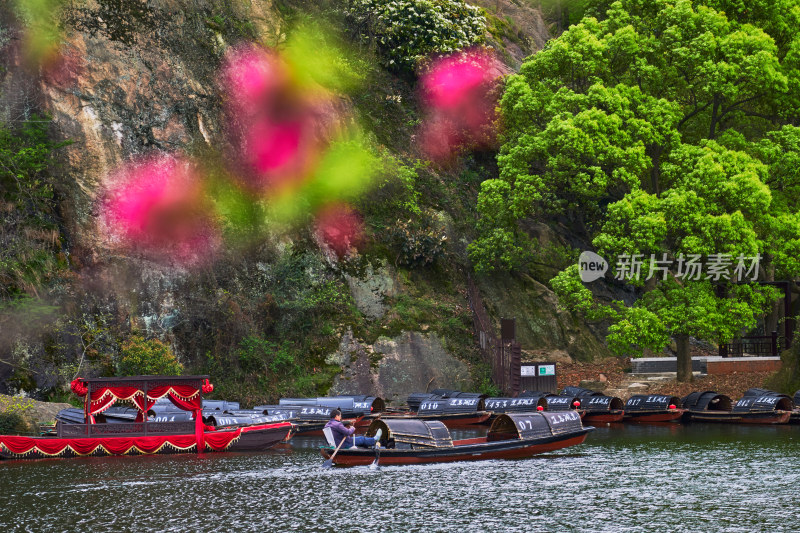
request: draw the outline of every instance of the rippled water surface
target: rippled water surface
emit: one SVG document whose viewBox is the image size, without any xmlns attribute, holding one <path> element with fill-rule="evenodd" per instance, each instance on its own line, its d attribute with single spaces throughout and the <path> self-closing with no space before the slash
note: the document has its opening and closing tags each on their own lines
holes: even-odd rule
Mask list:
<svg viewBox="0 0 800 533">
<path fill-rule="evenodd" d="M 800 427 L 679 426 L 681 425 L 597 428 L 582 445 L 525 460 L 377 468 L 322 469 L 317 447 L 322 439 L 295 437 L 290 447 L 259 454 L 227 454 L 187 455 L 0 462 L 0 532 L 79 531 L 83 532 L 162 531 L 458 531 L 665 531 L 720 531 L 745 532 L 800 531 L 798 484 L 800 480 Z"/>
</svg>

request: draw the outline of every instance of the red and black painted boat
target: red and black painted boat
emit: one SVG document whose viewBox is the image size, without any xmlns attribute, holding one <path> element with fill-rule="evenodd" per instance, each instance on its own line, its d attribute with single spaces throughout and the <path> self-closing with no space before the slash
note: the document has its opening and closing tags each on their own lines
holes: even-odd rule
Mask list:
<svg viewBox="0 0 800 533">
<path fill-rule="evenodd" d="M 652 423 L 679 422 L 686 410 L 677 406 L 681 404 L 681 400 L 677 396 L 663 395 L 634 395 L 629 398 L 625 405 L 623 421 L 633 423 Z"/>
<path fill-rule="evenodd" d="M 585 413 L 583 417 L 584 422 L 590 424 L 622 422 L 624 415 L 624 404 L 620 398 L 611 396 L 606 396 L 601 392 L 579 387 L 570 387 L 563 388 L 562 395 L 571 396 L 576 396 L 580 404 L 580 409 Z"/>
<path fill-rule="evenodd" d="M 484 397 L 475 393 L 475 396 L 444 398 L 433 395 L 420 402 L 416 412 L 400 415 L 382 415 L 381 420 L 392 419 L 402 420 L 407 419 L 416 419 L 430 421 L 439 421 L 449 428 L 462 428 L 485 423 L 493 413 L 485 410 Z"/>
<path fill-rule="evenodd" d="M 792 404 L 788 396 L 776 393 L 767 394 L 760 396 L 745 396 L 733 405 L 731 398 L 725 395 L 718 394 L 714 391 L 696 391 L 686 396 L 681 403 L 687 411 L 684 415 L 684 421 L 748 424 L 783 424 L 789 422 Z"/>
<path fill-rule="evenodd" d="M 793 396 L 794 408 L 790 416 L 789 424 L 800 424 L 800 390 L 797 390 Z"/>
<path fill-rule="evenodd" d="M 202 414 L 202 393 L 214 390 L 207 376 L 137 376 L 137 377 L 78 379 L 72 382 L 72 391 L 84 398 L 84 421 L 80 423 L 57 422 L 54 436 L 33 437 L 0 435 L 0 457 L 6 459 L 86 456 L 159 454 L 170 453 L 238 451 L 259 451 L 268 449 L 291 435 L 292 424 L 287 422 L 271 423 L 225 428 L 214 428 L 204 424 Z M 194 419 L 187 421 L 149 422 L 147 412 L 159 398 L 165 397 L 180 409 L 193 412 Z M 139 413 L 134 421 L 117 423 L 98 422 L 100 415 L 118 401 L 127 401 L 133 404 Z"/>
<path fill-rule="evenodd" d="M 493 423 L 486 436 L 476 438 L 453 441 L 447 428 L 441 421 L 429 421 L 417 419 L 380 419 L 373 422 L 367 431 L 368 436 L 375 435 L 378 429 L 382 430 L 381 449 L 360 448 L 340 449 L 333 459 L 334 464 L 344 466 L 370 465 L 377 460 L 380 465 L 400 465 L 500 459 L 521 459 L 583 443 L 588 433 L 595 428 L 582 426 L 579 414 L 573 410 L 559 413 L 536 412 L 501 414 Z M 324 458 L 330 459 L 334 452 L 334 447 L 327 446 L 320 449 Z"/>
</svg>

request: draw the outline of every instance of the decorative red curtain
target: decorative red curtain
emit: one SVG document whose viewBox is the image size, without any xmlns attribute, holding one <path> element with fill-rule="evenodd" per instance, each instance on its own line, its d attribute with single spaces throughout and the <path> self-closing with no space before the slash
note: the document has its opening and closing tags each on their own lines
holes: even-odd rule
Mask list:
<svg viewBox="0 0 800 533">
<path fill-rule="evenodd" d="M 145 400 L 143 392 L 135 387 L 105 387 L 92 391 L 89 400 L 89 415 L 95 415 L 104 411 L 110 407 L 118 400 L 130 400 L 141 412 Z"/>
<path fill-rule="evenodd" d="M 135 387 L 120 386 L 116 387 L 104 387 L 96 390 L 91 393 L 89 405 L 89 415 L 95 415 L 104 411 L 110 407 L 118 400 L 130 400 L 140 412 L 145 413 L 152 407 L 156 400 L 167 395 L 173 404 L 184 410 L 191 411 L 203 408 L 199 389 L 186 385 L 168 385 L 154 388 L 148 391 L 146 398 L 143 391 Z"/>
<path fill-rule="evenodd" d="M 77 455 L 88 455 L 96 453 L 108 455 L 124 455 L 132 453 L 151 454 L 157 453 L 167 446 L 179 451 L 187 451 L 197 446 L 197 439 L 195 435 L 180 435 L 137 437 L 78 438 L 68 439 L 38 438 L 11 436 L 0 436 L 0 447 L 5 448 L 8 452 L 22 456 L 32 453 L 38 453 L 48 456 L 58 456 L 63 455 L 70 450 Z M 213 451 L 223 451 L 238 439 L 242 432 L 242 428 L 230 431 L 219 431 L 209 434 L 203 448 Z"/>
</svg>

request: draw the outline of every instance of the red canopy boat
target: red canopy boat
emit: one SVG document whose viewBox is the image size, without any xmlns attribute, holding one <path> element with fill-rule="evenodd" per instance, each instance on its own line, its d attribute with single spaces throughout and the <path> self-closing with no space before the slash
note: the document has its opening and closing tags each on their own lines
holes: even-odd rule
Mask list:
<svg viewBox="0 0 800 533">
<path fill-rule="evenodd" d="M 333 458 L 334 464 L 345 466 L 369 465 L 379 456 L 379 465 L 396 465 L 498 459 L 509 459 L 524 458 L 582 443 L 593 427 L 583 427 L 579 414 L 574 411 L 562 412 L 540 412 L 503 414 L 497 417 L 485 437 L 452 441 L 448 428 L 440 421 L 383 418 L 374 421 L 366 432 L 368 436 L 375 435 L 379 427 L 382 431 L 381 449 L 361 448 L 340 449 Z M 321 448 L 322 456 L 329 460 L 335 450 L 331 445 Z"/>
<path fill-rule="evenodd" d="M 58 423 L 55 436 L 32 437 L 0 435 L 0 458 L 11 459 L 21 458 L 66 457 L 93 455 L 124 455 L 169 453 L 235 451 L 257 451 L 266 449 L 289 437 L 293 424 L 285 422 L 216 429 L 205 427 L 202 418 L 202 393 L 214 390 L 207 376 L 137 376 L 135 377 L 78 379 L 72 382 L 72 391 L 84 398 L 85 423 Z M 170 422 L 148 422 L 146 414 L 158 398 L 166 397 L 179 408 L 193 413 L 194 420 Z M 134 423 L 98 423 L 95 417 L 119 400 L 131 402 L 139 412 Z"/>
</svg>

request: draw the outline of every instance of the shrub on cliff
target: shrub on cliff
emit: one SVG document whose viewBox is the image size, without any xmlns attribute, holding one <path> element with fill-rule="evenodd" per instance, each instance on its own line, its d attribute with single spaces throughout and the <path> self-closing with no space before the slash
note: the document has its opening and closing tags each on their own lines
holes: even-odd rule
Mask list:
<svg viewBox="0 0 800 533">
<path fill-rule="evenodd" d="M 118 373 L 123 376 L 146 375 L 181 375 L 183 367 L 172 352 L 169 346 L 157 339 L 145 340 L 142 336 L 135 335 L 121 346 L 121 357 L 118 367 Z"/>
<path fill-rule="evenodd" d="M 486 20 L 480 8 L 466 4 L 463 0 L 394 0 L 389 2 L 376 0 L 351 0 L 345 3 L 345 12 L 355 33 L 365 40 L 376 45 L 383 58 L 386 66 L 409 71 L 413 71 L 421 60 L 433 54 L 446 54 L 483 42 L 486 26 Z"/>
</svg>

